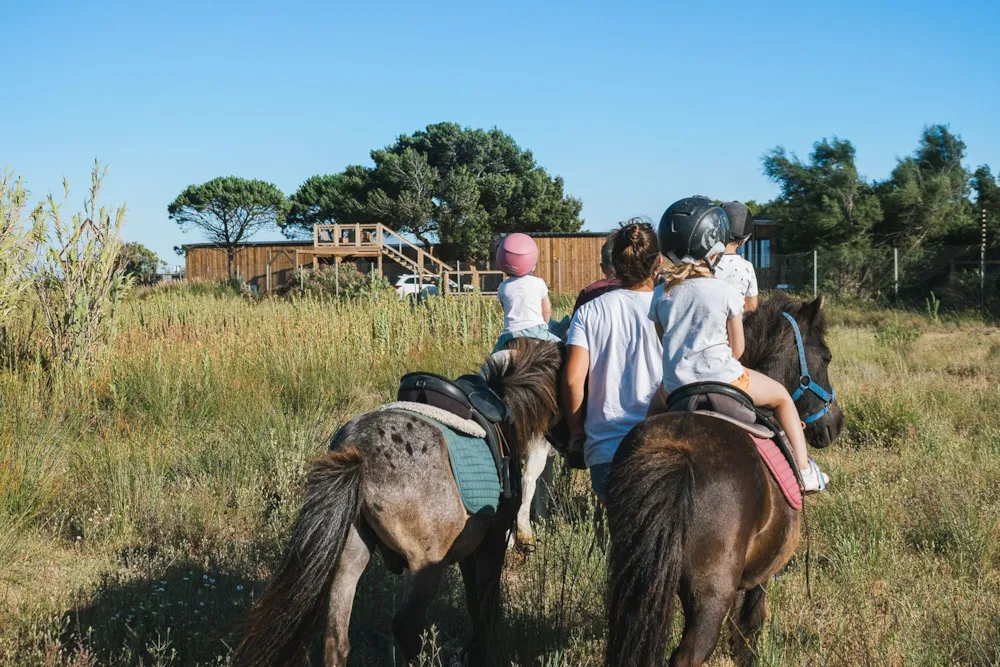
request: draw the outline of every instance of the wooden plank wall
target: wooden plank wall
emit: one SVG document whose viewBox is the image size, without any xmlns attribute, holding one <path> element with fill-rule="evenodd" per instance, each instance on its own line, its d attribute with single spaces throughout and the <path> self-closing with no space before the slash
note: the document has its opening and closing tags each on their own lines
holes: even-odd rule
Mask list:
<svg viewBox="0 0 1000 667">
<path fill-rule="evenodd" d="M 545 280 L 551 293 L 559 295 L 561 271 L 561 294 L 576 294 L 585 286 L 603 277 L 600 268 L 600 253 L 605 237 L 543 237 L 535 239 L 539 249 L 539 260 L 535 274 Z M 272 251 L 272 289 L 294 279 L 294 246 L 244 246 L 237 255 L 236 264 L 240 276 L 248 283 L 263 291 L 266 287 L 266 266 L 268 249 Z M 188 249 L 186 256 L 186 277 L 190 280 L 221 281 L 227 278 L 227 263 L 225 250 L 220 248 L 198 247 Z M 387 278 L 395 278 L 400 272 L 394 263 L 386 261 L 385 271 Z M 309 265 L 310 259 L 306 257 L 305 263 Z"/>
<path fill-rule="evenodd" d="M 600 256 L 605 237 L 543 237 L 535 239 L 539 249 L 539 260 L 535 275 L 545 280 L 551 293 L 576 294 L 585 286 L 604 277 L 600 269 Z"/>
<path fill-rule="evenodd" d="M 295 246 L 249 246 L 241 249 L 236 257 L 236 267 L 244 281 L 262 290 L 266 288 L 266 271 L 268 249 L 272 254 L 272 282 L 275 287 L 293 279 Z M 228 278 L 226 253 L 224 249 L 205 247 L 188 249 L 186 256 L 186 278 L 190 280 L 221 281 Z"/>
</svg>

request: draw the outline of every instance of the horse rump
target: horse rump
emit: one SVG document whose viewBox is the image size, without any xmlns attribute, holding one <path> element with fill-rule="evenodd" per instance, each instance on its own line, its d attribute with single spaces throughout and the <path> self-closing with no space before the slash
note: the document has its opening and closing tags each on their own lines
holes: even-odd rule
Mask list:
<svg viewBox="0 0 1000 667">
<path fill-rule="evenodd" d="M 300 663 L 322 617 L 321 613 L 337 563 L 343 550 L 351 528 L 359 517 L 363 476 L 362 457 L 356 448 L 348 446 L 322 454 L 311 464 L 305 501 L 292 530 L 283 558 L 257 603 L 245 621 L 242 640 L 236 651 L 232 665 L 239 667 L 278 667 Z"/>
<path fill-rule="evenodd" d="M 615 457 L 610 474 L 607 512 L 610 536 L 608 610 L 609 634 L 606 651 L 605 667 L 649 667 L 665 664 L 665 652 L 671 636 L 674 599 L 680 581 L 687 530 L 693 507 L 694 474 L 689 453 L 683 449 L 665 447 L 660 443 L 642 437 L 644 426 L 638 426 L 623 442 Z"/>
</svg>

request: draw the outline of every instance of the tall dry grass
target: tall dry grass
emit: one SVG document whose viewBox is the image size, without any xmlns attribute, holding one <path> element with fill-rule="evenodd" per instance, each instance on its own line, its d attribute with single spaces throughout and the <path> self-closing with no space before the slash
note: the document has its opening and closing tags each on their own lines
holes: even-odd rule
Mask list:
<svg viewBox="0 0 1000 667">
<path fill-rule="evenodd" d="M 12 332 L 24 354 L 0 370 L 0 517 L 9 517 L 0 545 L 0 663 L 15 665 L 225 664 L 234 621 L 249 607 L 278 556 L 301 495 L 305 465 L 346 418 L 391 399 L 398 376 L 418 367 L 451 376 L 477 368 L 499 334 L 501 316 L 493 301 L 437 298 L 417 305 L 378 297 L 349 301 L 249 299 L 224 288 L 175 286 L 138 290 L 122 307 L 119 334 L 109 352 L 84 369 L 46 361 L 29 317 L 21 319 Z M 933 322 L 920 315 L 834 309 L 832 378 L 848 414 L 848 429 L 836 445 L 816 455 L 834 479 L 831 491 L 811 500 L 814 598 L 806 598 L 801 557 L 772 587 L 770 621 L 760 650 L 763 665 L 954 664 L 987 665 L 1000 661 L 1000 511 L 1000 462 L 999 331 L 974 320 Z M 496 631 L 501 660 L 516 665 L 599 665 L 602 652 L 604 559 L 584 476 L 556 474 L 554 518 L 538 530 L 538 549 L 526 559 L 512 557 L 506 579 L 505 618 Z M 388 665 L 394 657 L 388 621 L 401 598 L 402 584 L 374 562 L 361 581 L 352 629 L 353 665 Z M 453 572 L 433 610 L 425 664 L 450 664 L 468 633 L 460 576 Z M 727 664 L 722 650 L 712 664 Z"/>
</svg>

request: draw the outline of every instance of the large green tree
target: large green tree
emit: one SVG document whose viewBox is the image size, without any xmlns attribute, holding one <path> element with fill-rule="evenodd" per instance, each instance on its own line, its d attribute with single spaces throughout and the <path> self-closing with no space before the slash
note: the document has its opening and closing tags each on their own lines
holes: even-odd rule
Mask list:
<svg viewBox="0 0 1000 667">
<path fill-rule="evenodd" d="M 286 235 L 292 237 L 312 235 L 312 227 L 317 224 L 367 222 L 368 218 L 365 204 L 371 186 L 365 169 L 359 166 L 350 166 L 342 173 L 334 175 L 319 175 L 308 178 L 289 199 L 289 206 L 282 229 Z"/>
<path fill-rule="evenodd" d="M 976 195 L 975 213 L 978 221 L 980 217 L 985 210 L 987 222 L 987 241 L 992 247 L 1000 246 L 1000 188 L 988 165 L 982 165 L 976 169 L 971 180 L 971 185 Z"/>
<path fill-rule="evenodd" d="M 125 242 L 119 249 L 115 267 L 126 276 L 131 276 L 136 283 L 143 284 L 149 284 L 155 281 L 160 265 L 160 260 L 154 252 L 140 243 L 136 242 Z"/>
<path fill-rule="evenodd" d="M 974 233 L 976 226 L 968 196 L 970 192 L 970 174 L 962 164 L 966 147 L 960 136 L 951 133 L 947 125 L 927 126 L 923 131 L 917 148 L 913 155 L 900 159 L 888 180 L 878 185 L 878 191 L 885 214 L 883 221 L 874 229 L 876 240 L 887 243 L 917 245 L 927 240 L 934 242 L 964 242 Z"/>
<path fill-rule="evenodd" d="M 767 205 L 767 212 L 779 224 L 778 228 L 784 253 L 812 250 L 817 247 L 844 244 L 864 238 L 872 226 L 882 219 L 881 207 L 871 185 L 860 178 L 855 163 L 855 149 L 850 141 L 836 138 L 815 142 L 807 163 L 779 146 L 764 155 L 763 161 L 764 173 L 780 187 L 780 195 Z"/>
<path fill-rule="evenodd" d="M 313 223 L 335 220 L 339 222 L 380 221 L 399 231 L 407 233 L 426 243 L 435 237 L 455 256 L 477 260 L 485 257 L 494 234 L 515 231 L 578 231 L 583 223 L 579 216 L 582 206 L 578 199 L 565 195 L 563 179 L 551 176 L 536 163 L 532 153 L 519 147 L 512 137 L 497 129 L 488 130 L 465 128 L 453 123 L 439 123 L 409 135 L 400 136 L 391 146 L 371 152 L 373 167 L 351 166 L 338 175 L 311 177 L 292 197 L 292 210 L 285 224 L 285 234 L 297 235 L 310 230 Z"/>
<path fill-rule="evenodd" d="M 199 229 L 208 241 L 219 244 L 227 250 L 228 276 L 234 277 L 234 264 L 239 244 L 265 228 L 282 224 L 289 204 L 282 193 L 273 183 L 230 176 L 217 178 L 202 184 L 188 186 L 168 207 L 169 216 L 184 230 Z"/>
</svg>

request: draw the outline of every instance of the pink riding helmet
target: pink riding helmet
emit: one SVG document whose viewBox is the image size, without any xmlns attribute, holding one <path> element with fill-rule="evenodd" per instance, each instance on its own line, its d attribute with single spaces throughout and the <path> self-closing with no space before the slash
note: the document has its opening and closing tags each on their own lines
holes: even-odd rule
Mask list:
<svg viewBox="0 0 1000 667">
<path fill-rule="evenodd" d="M 496 253 L 496 262 L 500 270 L 510 275 L 520 277 L 528 274 L 536 267 L 539 252 L 536 244 L 532 238 L 526 234 L 520 233 L 514 233 L 505 237 L 498 246 Z"/>
</svg>

